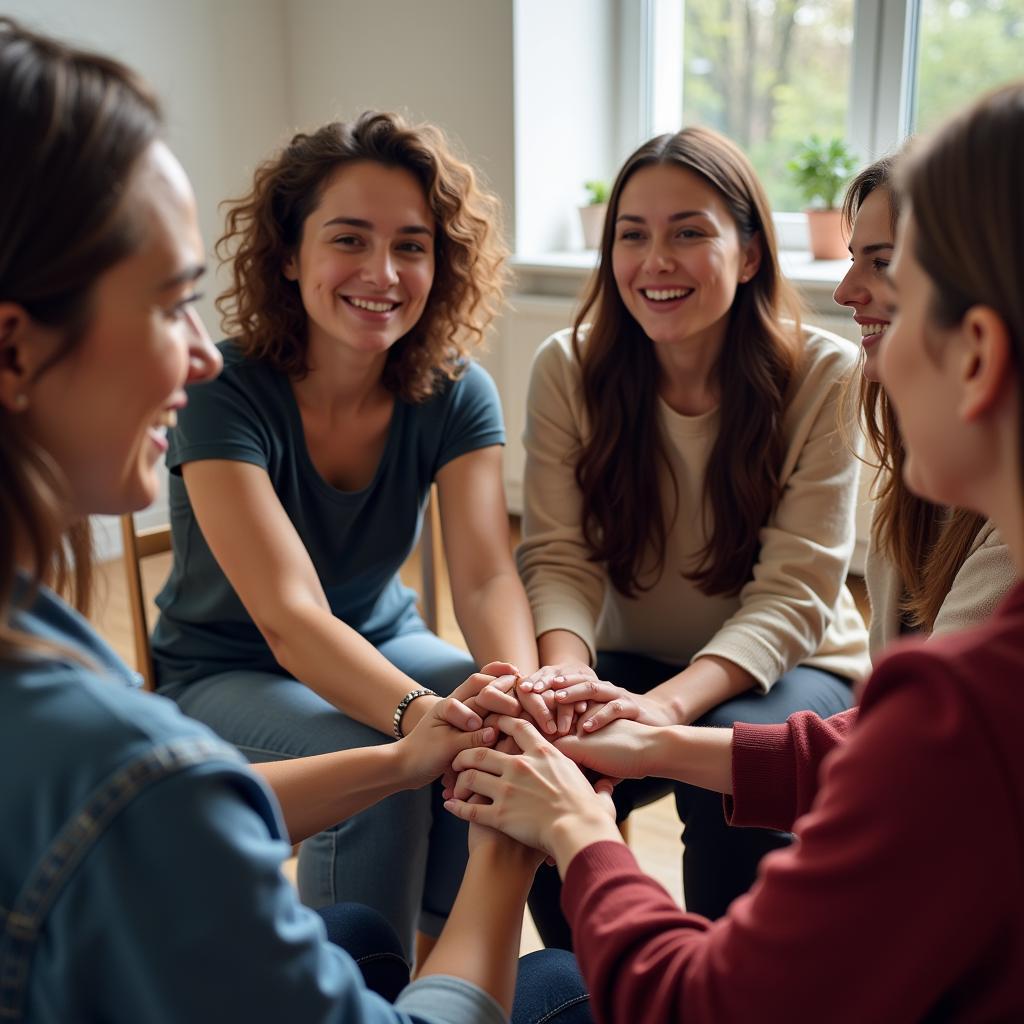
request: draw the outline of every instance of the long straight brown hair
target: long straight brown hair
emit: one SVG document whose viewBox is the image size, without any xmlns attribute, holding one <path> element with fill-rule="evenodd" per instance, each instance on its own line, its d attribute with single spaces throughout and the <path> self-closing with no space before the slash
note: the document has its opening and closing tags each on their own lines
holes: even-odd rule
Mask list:
<svg viewBox="0 0 1024 1024">
<path fill-rule="evenodd" d="M 141 79 L 118 62 L 71 48 L 24 29 L 11 19 L 0 17 L 0 105 L 6 149 L 15 156 L 0 163 L 0 301 L 19 305 L 33 321 L 59 331 L 62 343 L 36 374 L 36 379 L 74 350 L 88 329 L 92 290 L 100 275 L 133 251 L 141 233 L 121 197 L 139 158 L 160 133 L 161 119 L 157 103 Z M 69 500 L 63 475 L 45 450 L 33 442 L 24 425 L 24 416 L 0 406 L 0 639 L 0 662 L 40 651 L 45 645 L 11 625 L 19 558 L 26 560 L 30 584 L 50 583 L 86 612 L 90 592 L 91 554 L 87 521 L 65 527 Z"/>
<path fill-rule="evenodd" d="M 653 587 L 664 570 L 668 534 L 678 515 L 678 491 L 672 516 L 665 515 L 662 472 L 676 490 L 657 414 L 659 370 L 652 343 L 623 303 L 613 276 L 612 255 L 619 202 L 625 184 L 641 168 L 657 164 L 675 166 L 698 175 L 720 193 L 736 225 L 742 244 L 758 238 L 762 255 L 757 274 L 737 288 L 716 373 L 721 397 L 721 426 L 705 471 L 703 515 L 712 517 L 711 534 L 695 565 L 682 570 L 706 594 L 736 594 L 749 579 L 760 550 L 759 533 L 779 501 L 784 447 L 782 424 L 789 387 L 802 350 L 799 299 L 780 273 L 769 202 L 752 166 L 741 150 L 722 135 L 705 128 L 691 127 L 649 140 L 627 159 L 611 189 L 598 266 L 573 329 L 573 348 L 581 366 L 583 397 L 591 432 L 582 447 L 574 470 L 583 503 L 583 532 L 592 560 L 604 563 L 613 586 L 628 598 Z"/>
<path fill-rule="evenodd" d="M 935 505 L 913 494 L 902 480 L 905 452 L 893 408 L 880 384 L 860 375 L 858 392 L 860 418 L 875 460 L 872 464 L 881 471 L 875 495 L 876 507 L 872 525 L 872 544 L 895 569 L 901 589 L 899 609 L 904 622 L 930 633 L 952 585 L 986 519 L 971 511 Z M 850 183 L 843 204 L 843 219 L 851 229 L 862 204 L 876 189 L 883 189 L 889 204 L 890 226 L 894 238 L 899 212 L 899 198 L 892 183 L 897 158 L 887 155 L 862 170 Z"/>
</svg>

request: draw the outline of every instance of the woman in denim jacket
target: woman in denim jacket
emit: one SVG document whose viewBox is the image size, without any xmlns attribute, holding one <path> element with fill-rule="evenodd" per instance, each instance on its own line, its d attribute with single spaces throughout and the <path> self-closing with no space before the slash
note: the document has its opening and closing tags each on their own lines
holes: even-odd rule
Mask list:
<svg viewBox="0 0 1024 1024">
<path fill-rule="evenodd" d="M 112 60 L 72 50 L 0 18 L 0 101 L 7 157 L 0 167 L 0 651 L 0 773 L 4 841 L 0 846 L 0 1019 L 44 1021 L 501 1021 L 512 1000 L 523 905 L 538 860 L 535 854 L 486 830 L 471 830 L 469 867 L 449 925 L 416 981 L 391 1003 L 368 990 L 355 960 L 326 940 L 322 919 L 301 905 L 279 870 L 291 842 L 399 790 L 425 785 L 471 742 L 494 742 L 481 714 L 511 700 L 482 673 L 470 679 L 398 743 L 264 767 L 285 810 L 232 749 L 166 701 L 133 688 L 133 675 L 59 593 L 84 610 L 89 587 L 88 514 L 135 511 L 154 499 L 166 430 L 185 401 L 184 384 L 215 376 L 221 362 L 193 308 L 204 259 L 191 188 L 181 166 L 160 139 L 160 113 L 144 82 Z M 586 1015 L 583 993 L 562 988 L 565 964 L 539 959 L 519 977 L 527 996 L 519 1018 L 536 1019 L 551 1000 Z M 371 962 L 395 960 L 395 939 L 368 938 L 358 909 L 328 915 Z"/>
</svg>

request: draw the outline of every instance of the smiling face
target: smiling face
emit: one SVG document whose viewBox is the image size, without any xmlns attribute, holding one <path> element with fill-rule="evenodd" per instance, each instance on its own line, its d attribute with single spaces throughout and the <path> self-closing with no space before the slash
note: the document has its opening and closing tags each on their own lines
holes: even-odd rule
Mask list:
<svg viewBox="0 0 1024 1024">
<path fill-rule="evenodd" d="M 860 327 L 864 354 L 863 373 L 869 381 L 879 380 L 878 359 L 882 341 L 891 320 L 893 300 L 893 294 L 886 275 L 892 257 L 894 242 L 893 236 L 891 195 L 888 189 L 880 187 L 873 190 L 862 203 L 857 213 L 849 246 L 852 260 L 850 268 L 834 293 L 835 302 L 853 309 L 855 320 Z"/>
<path fill-rule="evenodd" d="M 378 357 L 416 326 L 426 306 L 434 276 L 434 220 L 419 182 L 409 171 L 362 160 L 342 167 L 328 180 L 319 204 L 305 221 L 299 251 L 286 261 L 284 276 L 298 283 L 307 316 L 310 348 L 315 353 L 322 346 L 343 345 L 355 352 Z"/>
<path fill-rule="evenodd" d="M 140 159 L 124 198 L 141 238 L 134 252 L 100 276 L 92 292 L 89 324 L 77 346 L 38 376 L 27 392 L 26 431 L 59 465 L 69 484 L 73 515 L 128 513 L 150 504 L 159 492 L 156 465 L 167 449 L 166 429 L 176 421 L 176 410 L 185 404 L 184 384 L 215 376 L 222 362 L 191 304 L 196 297 L 196 282 L 204 267 L 204 254 L 191 187 L 179 163 L 162 143 L 154 143 Z M 38 366 L 62 347 L 60 331 L 32 324 L 32 357 Z"/>
<path fill-rule="evenodd" d="M 613 273 L 622 302 L 654 344 L 676 345 L 680 344 L 719 347 L 723 339 L 738 285 L 750 279 L 758 268 L 760 248 L 755 240 L 743 244 L 732 216 L 719 192 L 699 175 L 672 164 L 653 164 L 637 170 L 624 185 L 618 203 L 612 252 Z"/>
</svg>

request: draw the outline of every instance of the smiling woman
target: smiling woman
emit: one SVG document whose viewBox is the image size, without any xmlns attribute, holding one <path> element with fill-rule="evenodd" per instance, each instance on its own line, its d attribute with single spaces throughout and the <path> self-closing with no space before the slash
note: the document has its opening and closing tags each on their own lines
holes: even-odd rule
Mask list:
<svg viewBox="0 0 1024 1024">
<path fill-rule="evenodd" d="M 232 285 L 218 302 L 233 338 L 221 345 L 226 369 L 216 384 L 194 390 L 169 443 L 174 570 L 162 594 L 154 647 L 159 689 L 259 762 L 380 745 L 409 731 L 478 665 L 501 659 L 529 673 L 537 664 L 530 611 L 511 556 L 501 470 L 502 418 L 494 383 L 470 358 L 501 298 L 503 256 L 495 200 L 478 186 L 471 167 L 456 159 L 436 128 L 407 125 L 393 114 L 370 114 L 299 136 L 257 170 L 251 193 L 231 206 L 219 252 L 230 258 Z M 466 860 L 465 828 L 447 815 L 434 816 L 441 800 L 429 787 L 396 795 L 303 843 L 298 870 L 300 892 L 314 907 L 348 898 L 372 905 L 387 916 L 408 946 L 417 920 L 426 934 L 436 934 L 451 907 Z M 415 543 L 427 495 L 436 481 L 455 611 L 471 653 L 459 651 L 427 630 L 397 572 Z"/>
<path fill-rule="evenodd" d="M 799 323 L 799 305 L 780 273 L 768 201 L 747 157 L 724 137 L 706 129 L 690 128 L 646 142 L 625 163 L 612 190 L 598 268 L 575 327 L 555 335 L 538 352 L 531 377 L 526 438 L 525 515 L 519 561 L 536 622 L 542 670 L 523 684 L 535 692 L 557 689 L 561 703 L 591 698 L 605 705 L 587 712 L 581 727 L 594 732 L 619 715 L 654 724 L 780 722 L 802 708 L 837 713 L 852 703 L 851 681 L 868 669 L 866 632 L 844 581 L 852 548 L 857 462 L 837 436 L 838 395 L 857 358 L 850 343 Z M 717 797 L 693 786 L 675 785 L 677 808 L 685 824 L 684 885 L 687 907 L 716 918 L 752 882 L 761 854 L 791 842 L 786 833 L 727 829 Z M 555 872 L 542 867 L 530 906 L 548 944 L 572 941 L 554 896 Z M 615 787 L 619 816 L 670 787 L 660 779 Z"/>
</svg>

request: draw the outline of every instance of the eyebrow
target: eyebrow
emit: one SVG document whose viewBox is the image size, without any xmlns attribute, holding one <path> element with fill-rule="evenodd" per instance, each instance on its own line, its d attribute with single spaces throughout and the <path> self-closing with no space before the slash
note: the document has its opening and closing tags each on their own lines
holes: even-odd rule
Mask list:
<svg viewBox="0 0 1024 1024">
<path fill-rule="evenodd" d="M 345 225 L 360 228 L 366 230 L 373 230 L 374 225 L 369 221 L 357 218 L 335 217 L 323 223 L 324 228 L 336 225 Z M 433 233 L 429 228 L 423 225 L 409 225 L 398 228 L 399 234 L 414 235 L 424 235 L 432 238 Z"/>
<path fill-rule="evenodd" d="M 861 249 L 862 254 L 869 255 L 888 249 L 892 249 L 895 247 L 895 243 L 891 242 L 884 242 L 882 243 L 875 243 L 863 246 Z"/>
<path fill-rule="evenodd" d="M 181 271 L 163 282 L 158 286 L 158 290 L 162 292 L 197 280 L 204 275 L 207 269 L 206 264 L 194 264 L 185 268 Z"/>
<path fill-rule="evenodd" d="M 674 222 L 697 216 L 711 216 L 706 211 L 700 210 L 690 210 L 688 211 L 680 211 L 669 216 L 668 221 Z M 644 223 L 644 218 L 639 216 L 626 214 L 620 214 L 617 218 L 618 221 L 626 221 L 636 223 Z"/>
</svg>

